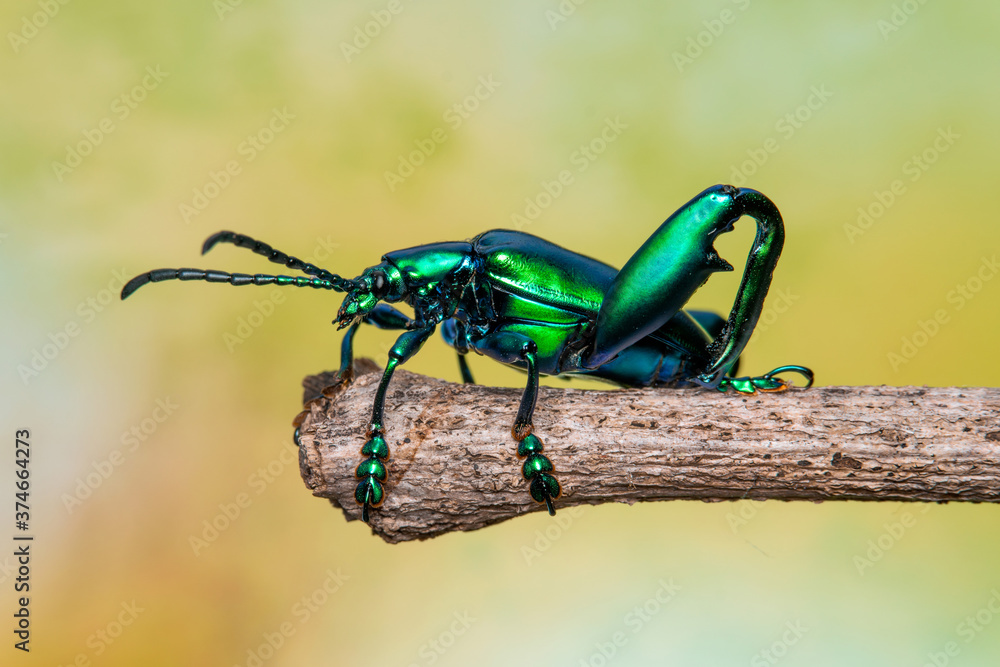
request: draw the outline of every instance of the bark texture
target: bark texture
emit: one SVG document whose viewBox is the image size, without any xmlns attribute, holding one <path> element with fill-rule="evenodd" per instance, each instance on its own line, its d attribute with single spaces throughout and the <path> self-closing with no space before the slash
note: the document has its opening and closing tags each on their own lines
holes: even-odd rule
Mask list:
<svg viewBox="0 0 1000 667">
<path fill-rule="evenodd" d="M 680 499 L 712 501 L 740 499 L 998 502 L 1000 493 L 1000 388 L 824 387 L 745 397 L 698 389 L 603 391 L 541 388 L 533 423 L 563 489 L 556 510 L 574 505 Z M 371 516 L 372 531 L 389 542 L 424 539 L 456 530 L 473 530 L 544 508 L 530 499 L 510 431 L 521 390 L 456 384 L 398 370 L 390 384 L 386 405 L 386 439 L 391 449 L 386 500 Z M 360 520 L 360 508 L 354 500 L 355 474 L 381 370 L 370 359 L 357 362 L 353 382 L 328 388 L 335 375 L 326 373 L 304 379 L 306 408 L 296 421 L 301 424 L 300 469 L 308 489 L 343 510 L 347 520 Z"/>
</svg>

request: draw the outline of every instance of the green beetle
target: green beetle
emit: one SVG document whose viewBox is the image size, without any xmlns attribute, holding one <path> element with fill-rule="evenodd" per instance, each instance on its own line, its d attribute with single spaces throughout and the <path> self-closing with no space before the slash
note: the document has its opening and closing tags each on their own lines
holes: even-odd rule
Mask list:
<svg viewBox="0 0 1000 667">
<path fill-rule="evenodd" d="M 720 184 L 702 192 L 667 219 L 620 270 L 525 232 L 490 230 L 468 241 L 435 243 L 387 253 L 380 262 L 351 281 L 290 256 L 246 236 L 223 230 L 205 241 L 203 253 L 222 241 L 246 248 L 308 276 L 252 275 L 190 269 L 159 269 L 139 275 L 122 288 L 123 299 L 146 283 L 173 279 L 263 285 L 290 285 L 347 292 L 334 323 L 349 328 L 342 343 L 340 378 L 349 381 L 354 336 L 361 323 L 403 331 L 392 347 L 374 402 L 355 494 L 364 522 L 384 498 L 389 448 L 385 440 L 384 407 L 387 387 L 396 368 L 414 355 L 440 324 L 445 341 L 456 349 L 464 382 L 473 382 L 465 356 L 471 351 L 527 371 L 527 382 L 512 428 L 530 494 L 552 514 L 561 489 L 540 439 L 531 431 L 540 375 L 582 375 L 627 387 L 700 386 L 747 393 L 784 390 L 790 385 L 776 376 L 789 370 L 803 374 L 811 387 L 813 372 L 803 366 L 783 366 L 759 377 L 734 377 L 738 360 L 758 320 L 783 243 L 783 222 L 775 205 L 760 192 Z M 726 320 L 712 312 L 683 310 L 683 306 L 712 273 L 734 269 L 713 249 L 714 240 L 745 214 L 757 222 L 757 232 L 732 310 Z M 412 318 L 387 304 L 406 302 L 415 311 Z"/>
</svg>

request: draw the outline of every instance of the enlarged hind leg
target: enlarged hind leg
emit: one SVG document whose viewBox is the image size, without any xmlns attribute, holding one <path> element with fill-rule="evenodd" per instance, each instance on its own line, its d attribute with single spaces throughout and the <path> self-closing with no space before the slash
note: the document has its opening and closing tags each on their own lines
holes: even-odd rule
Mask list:
<svg viewBox="0 0 1000 667">
<path fill-rule="evenodd" d="M 690 315 L 707 333 L 709 337 L 709 344 L 723 333 L 726 323 L 726 319 L 720 315 L 714 312 L 688 309 L 685 309 L 688 315 Z M 728 375 L 735 375 L 738 371 L 740 362 L 738 357 L 728 370 Z"/>
<path fill-rule="evenodd" d="M 783 242 L 784 235 L 781 217 L 773 203 L 758 191 L 722 185 L 705 190 L 665 221 L 620 271 L 605 295 L 596 323 L 594 347 L 581 363 L 588 368 L 598 368 L 627 348 L 664 326 L 713 272 L 731 270 L 731 266 L 717 254 L 712 244 L 720 234 L 730 230 L 739 217 L 747 215 L 757 220 L 757 234 L 749 255 L 741 284 L 726 324 L 708 347 L 706 359 L 696 371 L 694 380 L 705 386 L 716 387 L 739 356 L 748 341 L 759 316 Z"/>
</svg>

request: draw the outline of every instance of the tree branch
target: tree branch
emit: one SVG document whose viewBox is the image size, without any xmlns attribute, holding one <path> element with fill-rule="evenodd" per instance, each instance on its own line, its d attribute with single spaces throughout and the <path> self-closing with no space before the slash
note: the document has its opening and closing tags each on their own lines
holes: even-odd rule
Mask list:
<svg viewBox="0 0 1000 667">
<path fill-rule="evenodd" d="M 698 389 L 603 391 L 541 388 L 533 424 L 563 488 L 556 510 L 574 505 L 680 499 L 712 501 L 740 499 L 1000 502 L 1000 388 L 826 387 L 747 397 Z M 391 448 L 386 500 L 371 516 L 372 531 L 390 543 L 425 538 L 457 530 L 473 530 L 544 508 L 530 499 L 510 431 L 521 390 L 451 383 L 399 370 L 389 386 L 386 413 L 387 441 Z M 381 370 L 371 360 L 360 359 L 353 382 L 319 392 L 335 379 L 331 372 L 304 379 L 306 408 L 301 416 L 300 466 L 303 479 L 314 495 L 329 499 L 350 520 L 360 519 L 360 508 L 354 501 L 355 475 Z"/>
</svg>

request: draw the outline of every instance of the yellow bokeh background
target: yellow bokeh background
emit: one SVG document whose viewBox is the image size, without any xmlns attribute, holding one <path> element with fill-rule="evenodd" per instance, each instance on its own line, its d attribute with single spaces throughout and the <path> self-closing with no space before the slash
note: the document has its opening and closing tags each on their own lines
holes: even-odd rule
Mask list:
<svg viewBox="0 0 1000 667">
<path fill-rule="evenodd" d="M 11 0 L 0 8 L 0 290 L 3 306 L 3 535 L 13 534 L 13 433 L 19 427 L 32 431 L 32 651 L 13 650 L 14 558 L 0 555 L 2 664 L 49 665 L 891 665 L 994 665 L 1000 657 L 1000 622 L 988 608 L 999 589 L 1000 514 L 991 506 L 830 503 L 666 503 L 588 507 L 551 519 L 542 512 L 481 531 L 390 547 L 307 491 L 292 461 L 290 421 L 300 408 L 300 378 L 337 365 L 339 338 L 331 325 L 340 297 L 308 290 L 242 289 L 198 283 L 158 285 L 119 303 L 120 278 L 154 268 L 192 266 L 253 273 L 276 267 L 229 245 L 199 257 L 200 242 L 214 231 L 232 228 L 351 277 L 392 249 L 471 236 L 530 217 L 524 230 L 620 266 L 673 210 L 712 183 L 732 182 L 761 190 L 777 203 L 786 220 L 786 243 L 761 324 L 742 358 L 749 373 L 792 362 L 815 368 L 819 384 L 998 385 L 1000 227 L 995 222 L 1000 100 L 996 4 L 906 2 L 814 4 L 751 1 L 690 3 L 372 1 L 363 3 L 192 1 L 152 4 Z M 407 366 L 410 370 L 458 381 L 454 355 L 437 337 Z M 728 313 L 740 271 L 712 278 L 691 304 Z M 196 549 L 190 541 L 244 494 L 250 501 L 213 540 Z M 746 221 L 717 246 L 739 269 L 754 232 Z M 472 367 L 479 382 L 517 386 L 518 374 L 478 357 Z M 357 353 L 383 360 L 392 333 L 364 330 Z M 388 178 L 439 130 L 433 151 L 406 178 Z M 538 197 L 564 169 L 573 179 L 555 198 Z M 680 587 L 667 603 L 656 599 L 663 582 Z M 620 128 L 604 146 L 597 140 L 609 121 Z M 581 163 L 582 145 L 602 149 Z M 241 337 L 240 321 L 259 323 Z"/>
</svg>

